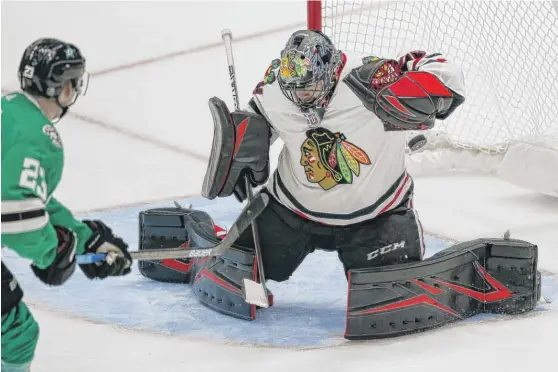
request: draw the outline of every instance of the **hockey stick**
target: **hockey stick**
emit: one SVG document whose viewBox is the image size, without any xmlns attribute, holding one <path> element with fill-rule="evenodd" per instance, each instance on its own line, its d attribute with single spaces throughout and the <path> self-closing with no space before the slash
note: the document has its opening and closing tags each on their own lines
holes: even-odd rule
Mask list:
<svg viewBox="0 0 558 372">
<path fill-rule="evenodd" d="M 181 247 L 161 249 L 153 249 L 130 252 L 133 260 L 154 260 L 195 258 L 220 255 L 226 252 L 234 243 L 239 237 L 265 209 L 269 202 L 269 196 L 266 194 L 260 194 L 249 203 L 242 211 L 221 242 L 212 247 L 193 249 L 189 249 Z M 104 254 L 86 254 L 75 257 L 78 264 L 88 264 L 97 262 L 101 262 L 111 258 Z"/>
<path fill-rule="evenodd" d="M 248 279 L 243 279 L 243 294 L 246 302 L 255 305 L 265 308 L 269 308 L 269 301 L 265 284 L 265 277 L 263 263 L 261 255 L 261 249 L 259 235 L 256 220 L 252 219 L 252 227 L 255 253 L 257 269 L 259 276 L 259 283 Z M 228 29 L 223 29 L 221 33 L 226 52 L 230 79 L 235 110 L 240 110 L 239 104 L 237 83 L 235 73 L 235 68 L 232 50 L 232 32 Z M 251 203 L 253 199 L 253 191 L 248 177 L 245 177 L 245 185 L 248 197 L 248 202 Z"/>
</svg>

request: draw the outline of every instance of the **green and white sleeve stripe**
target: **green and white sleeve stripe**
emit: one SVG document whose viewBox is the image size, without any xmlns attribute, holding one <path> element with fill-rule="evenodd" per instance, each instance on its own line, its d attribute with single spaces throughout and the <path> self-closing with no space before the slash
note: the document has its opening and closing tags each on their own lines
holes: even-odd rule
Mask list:
<svg viewBox="0 0 558 372">
<path fill-rule="evenodd" d="M 23 200 L 13 200 L 9 201 L 3 200 L 1 203 L 1 226 L 3 234 L 15 234 L 33 231 L 43 228 L 49 221 L 49 216 L 45 209 L 45 203 L 39 198 L 30 198 Z"/>
</svg>

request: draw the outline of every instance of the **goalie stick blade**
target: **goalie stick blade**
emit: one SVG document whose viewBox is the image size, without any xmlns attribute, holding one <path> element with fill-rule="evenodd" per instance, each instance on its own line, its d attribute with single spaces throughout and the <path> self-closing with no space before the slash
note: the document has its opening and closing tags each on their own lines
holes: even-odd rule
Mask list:
<svg viewBox="0 0 558 372">
<path fill-rule="evenodd" d="M 182 247 L 163 249 L 153 249 L 130 252 L 133 260 L 149 260 L 180 259 L 220 255 L 229 249 L 240 236 L 264 210 L 267 206 L 269 202 L 269 196 L 262 193 L 255 197 L 242 211 L 223 239 L 220 243 L 210 248 L 193 249 L 181 248 Z M 100 262 L 106 259 L 106 254 L 86 254 L 77 256 L 77 264 L 88 264 L 96 262 Z"/>
<path fill-rule="evenodd" d="M 250 304 L 258 306 L 264 308 L 269 308 L 270 305 L 268 295 L 264 286 L 264 285 L 255 281 L 247 279 L 243 279 L 242 291 L 246 302 Z"/>
</svg>

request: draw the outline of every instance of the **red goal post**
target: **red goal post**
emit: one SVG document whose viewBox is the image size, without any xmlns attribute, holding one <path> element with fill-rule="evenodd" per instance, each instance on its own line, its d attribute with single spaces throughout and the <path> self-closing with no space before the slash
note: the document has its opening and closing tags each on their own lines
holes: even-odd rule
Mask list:
<svg viewBox="0 0 558 372">
<path fill-rule="evenodd" d="M 546 1 L 441 1 L 433 0 L 415 1 L 309 0 L 307 4 L 309 29 L 320 29 L 331 38 L 339 49 L 394 58 L 410 50 L 420 49 L 443 54 L 450 62 L 459 64 L 464 71 L 466 82 L 466 101 L 448 120 L 438 121 L 435 129 L 427 133 L 428 144 L 423 151 L 409 157 L 410 170 L 423 173 L 453 170 L 477 170 L 494 174 L 522 186 L 558 197 L 558 2 Z"/>
</svg>

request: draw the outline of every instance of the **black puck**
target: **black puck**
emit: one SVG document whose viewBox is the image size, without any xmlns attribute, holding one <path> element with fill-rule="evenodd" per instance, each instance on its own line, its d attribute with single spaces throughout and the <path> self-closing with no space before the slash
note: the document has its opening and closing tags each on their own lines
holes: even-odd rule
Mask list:
<svg viewBox="0 0 558 372">
<path fill-rule="evenodd" d="M 408 142 L 408 146 L 411 151 L 416 151 L 423 147 L 427 142 L 427 140 L 425 136 L 421 134 L 414 137 Z"/>
</svg>

